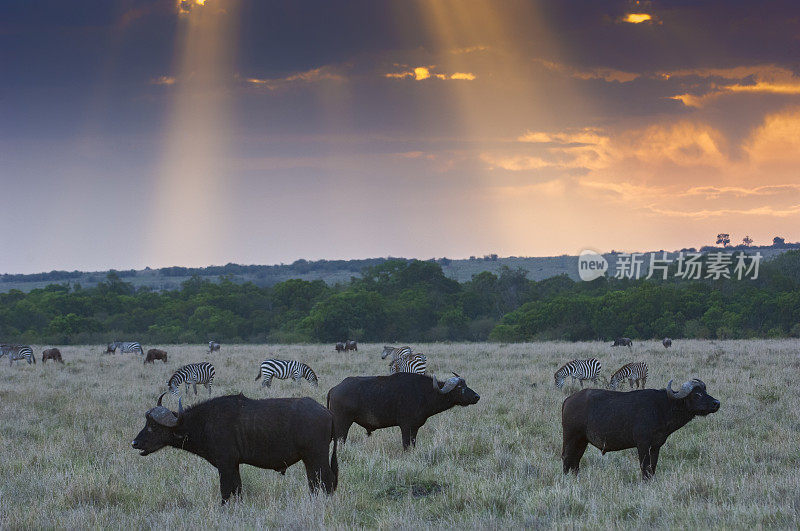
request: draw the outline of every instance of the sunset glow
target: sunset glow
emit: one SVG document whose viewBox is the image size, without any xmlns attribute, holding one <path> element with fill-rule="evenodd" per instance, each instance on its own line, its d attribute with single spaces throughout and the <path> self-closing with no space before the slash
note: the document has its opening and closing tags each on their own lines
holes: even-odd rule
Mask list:
<svg viewBox="0 0 800 531">
<path fill-rule="evenodd" d="M 8 246 L 27 249 L 24 259 L 5 254 L 6 271 L 122 267 L 121 258 L 95 250 L 130 247 L 131 267 L 225 263 L 270 263 L 373 256 L 450 257 L 490 254 L 525 256 L 572 254 L 583 248 L 647 250 L 700 247 L 722 231 L 768 244 L 775 235 L 800 241 L 800 78 L 797 74 L 797 8 L 766 10 L 754 4 L 730 3 L 723 12 L 709 4 L 591 3 L 466 0 L 299 4 L 245 0 L 186 0 L 132 5 L 110 0 L 107 7 L 81 13 L 79 22 L 40 18 L 32 7 L 8 13 L 2 55 L 8 94 L 2 125 L 4 153 L 4 196 L 10 204 L 28 204 L 35 197 L 43 231 L 10 216 L 5 233 Z M 53 197 L 77 206 L 65 211 Z M 63 262 L 38 249 L 55 249 Z"/>
</svg>

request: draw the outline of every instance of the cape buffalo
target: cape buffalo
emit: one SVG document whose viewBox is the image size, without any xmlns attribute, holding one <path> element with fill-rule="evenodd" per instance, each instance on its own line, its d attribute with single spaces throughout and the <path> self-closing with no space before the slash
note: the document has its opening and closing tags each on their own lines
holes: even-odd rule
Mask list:
<svg viewBox="0 0 800 531">
<path fill-rule="evenodd" d="M 610 346 L 614 347 L 621 346 L 626 346 L 630 348 L 632 347 L 632 340 L 629 338 L 623 337 L 619 337 L 614 340 L 614 343 Z"/>
<path fill-rule="evenodd" d="M 338 481 L 337 444 L 335 438 L 329 464 L 328 458 L 329 444 L 333 436 L 333 420 L 331 412 L 309 397 L 253 400 L 241 394 L 216 397 L 184 410 L 180 401 L 177 415 L 162 405 L 163 392 L 156 406 L 145 413 L 146 425 L 132 442 L 132 448 L 139 450 L 142 457 L 169 445 L 201 456 L 218 469 L 223 505 L 232 494 L 241 493 L 240 463 L 284 473 L 288 467 L 302 460 L 305 465 L 309 489 L 314 492 L 321 488 L 329 494 L 335 491 Z"/>
<path fill-rule="evenodd" d="M 415 445 L 418 430 L 429 417 L 458 405 L 467 406 L 479 402 L 480 396 L 467 386 L 465 380 L 456 374 L 445 382 L 439 382 L 433 377 L 410 373 L 397 373 L 389 376 L 348 377 L 328 392 L 327 405 L 333 414 L 336 437 L 345 441 L 351 425 L 355 422 L 366 429 L 368 436 L 374 430 L 395 426 L 401 429 L 403 448 L 408 449 L 409 445 Z"/>
<path fill-rule="evenodd" d="M 149 349 L 144 363 L 154 363 L 155 360 L 161 360 L 165 363 L 167 363 L 168 359 L 167 353 L 165 351 L 158 349 Z"/>
<path fill-rule="evenodd" d="M 345 342 L 345 352 L 352 350 L 354 351 L 358 351 L 357 344 L 358 343 L 354 340 L 349 340 Z"/>
<path fill-rule="evenodd" d="M 42 359 L 43 365 L 48 359 L 50 360 L 64 364 L 59 348 L 51 348 L 43 351 L 42 354 Z"/>
<path fill-rule="evenodd" d="M 335 346 L 336 353 L 337 352 L 341 352 L 345 350 L 345 344 L 342 342 L 337 342 Z"/>
<path fill-rule="evenodd" d="M 670 338 L 666 337 L 662 340 L 663 347 L 668 348 L 672 346 L 672 341 Z"/>
<path fill-rule="evenodd" d="M 685 425 L 696 415 L 704 416 L 719 410 L 720 402 L 706 393 L 706 384 L 697 378 L 684 383 L 678 391 L 672 391 L 672 379 L 665 390 L 650 389 L 622 392 L 594 389 L 585 389 L 566 398 L 562 405 L 562 419 L 563 441 L 562 452 L 563 470 L 566 475 L 571 469 L 577 474 L 579 462 L 589 442 L 603 453 L 637 447 L 642 477 L 648 480 L 655 472 L 660 449 L 669 435 Z"/>
</svg>

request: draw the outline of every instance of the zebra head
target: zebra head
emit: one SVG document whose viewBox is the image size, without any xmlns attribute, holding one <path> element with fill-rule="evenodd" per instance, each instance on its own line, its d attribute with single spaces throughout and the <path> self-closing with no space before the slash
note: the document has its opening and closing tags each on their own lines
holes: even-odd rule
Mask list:
<svg viewBox="0 0 800 531">
<path fill-rule="evenodd" d="M 381 359 L 384 359 L 391 353 L 395 350 L 394 347 L 388 346 L 384 346 L 383 349 L 381 356 Z"/>
<path fill-rule="evenodd" d="M 554 374 L 555 386 L 558 389 L 562 389 L 566 378 L 566 374 L 562 371 L 559 371 Z"/>
</svg>

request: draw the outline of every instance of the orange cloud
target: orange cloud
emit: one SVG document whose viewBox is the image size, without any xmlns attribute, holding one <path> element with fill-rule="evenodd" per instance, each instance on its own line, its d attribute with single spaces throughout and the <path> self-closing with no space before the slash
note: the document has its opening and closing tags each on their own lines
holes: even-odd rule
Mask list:
<svg viewBox="0 0 800 531">
<path fill-rule="evenodd" d="M 618 70 L 613 68 L 601 67 L 590 69 L 579 69 L 560 63 L 549 61 L 542 59 L 534 59 L 535 62 L 550 70 L 555 71 L 574 78 L 584 80 L 602 79 L 607 82 L 628 83 L 640 77 L 640 74 Z"/>
<path fill-rule="evenodd" d="M 413 68 L 413 70 L 407 70 L 399 72 L 387 73 L 383 74 L 385 78 L 398 79 L 412 78 L 417 81 L 421 81 L 426 79 L 435 78 L 441 80 L 474 80 L 478 77 L 474 74 L 469 72 L 456 72 L 452 74 L 438 73 L 432 72 L 435 66 L 421 66 Z"/>
<path fill-rule="evenodd" d="M 292 85 L 297 84 L 316 83 L 324 81 L 343 81 L 345 77 L 328 66 L 324 66 L 318 68 L 296 73 L 285 77 L 277 78 L 245 78 L 244 81 L 249 84 L 266 88 L 271 91 L 280 89 Z"/>
<path fill-rule="evenodd" d="M 767 94 L 800 95 L 800 79 L 790 70 L 774 65 L 761 65 L 736 67 L 725 69 L 694 69 L 678 71 L 666 74 L 670 77 L 683 77 L 720 78 L 731 81 L 738 81 L 734 83 L 723 84 L 711 83 L 706 87 L 708 91 L 702 94 L 694 94 L 688 93 L 671 96 L 671 98 L 682 102 L 685 106 L 694 107 L 701 107 L 710 101 L 724 95 L 739 94 Z"/>
<path fill-rule="evenodd" d="M 628 13 L 622 20 L 628 23 L 638 24 L 652 20 L 652 16 L 646 13 Z"/>
<path fill-rule="evenodd" d="M 156 85 L 168 85 L 166 86 L 172 85 L 176 83 L 176 78 L 171 76 L 160 76 L 157 78 L 151 79 L 150 83 Z"/>
</svg>

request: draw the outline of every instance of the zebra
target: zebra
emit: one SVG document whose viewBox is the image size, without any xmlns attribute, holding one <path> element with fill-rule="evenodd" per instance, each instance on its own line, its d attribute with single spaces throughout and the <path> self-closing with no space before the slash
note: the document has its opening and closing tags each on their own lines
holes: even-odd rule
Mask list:
<svg viewBox="0 0 800 531">
<path fill-rule="evenodd" d="M 608 385 L 609 389 L 615 390 L 626 379 L 629 381 L 630 387 L 632 390 L 635 382 L 638 389 L 641 381 L 641 388 L 644 389 L 648 373 L 648 365 L 644 362 L 633 362 L 625 365 L 618 370 L 612 375 Z"/>
<path fill-rule="evenodd" d="M 220 345 L 218 342 L 211 340 L 213 341 L 209 341 L 208 346 L 209 344 L 209 353 L 220 350 Z"/>
<path fill-rule="evenodd" d="M 215 367 L 210 363 L 204 362 L 185 365 L 176 370 L 167 383 L 170 392 L 175 396 L 179 396 L 179 387 L 183 382 L 186 386 L 187 394 L 191 383 L 197 396 L 197 384 L 203 384 L 209 391 L 209 395 L 211 395 L 211 387 L 213 383 L 215 372 Z"/>
<path fill-rule="evenodd" d="M 115 341 L 108 344 L 107 349 L 105 353 L 116 353 L 117 348 L 121 348 L 121 354 L 128 353 L 138 353 L 144 356 L 143 348 L 139 342 L 131 342 Z"/>
<path fill-rule="evenodd" d="M 0 347 L 0 358 L 5 355 L 9 355 L 9 365 L 12 365 L 15 360 L 25 359 L 30 364 L 36 364 L 36 359 L 30 346 L 24 345 L 14 345 L 2 344 Z"/>
<path fill-rule="evenodd" d="M 402 372 L 412 373 L 425 375 L 427 372 L 427 359 L 422 353 L 410 353 L 410 352 L 394 359 L 389 365 L 391 374 Z"/>
<path fill-rule="evenodd" d="M 381 356 L 381 359 L 386 359 L 387 356 L 392 355 L 392 363 L 400 357 L 412 354 L 412 349 L 408 346 L 398 347 L 384 346 Z"/>
<path fill-rule="evenodd" d="M 583 388 L 583 380 L 591 380 L 596 385 L 599 373 L 602 369 L 601 364 L 596 358 L 591 358 L 586 360 L 572 360 L 564 365 L 554 374 L 555 386 L 559 389 L 561 389 L 567 376 L 571 376 L 573 384 L 577 378 Z"/>
<path fill-rule="evenodd" d="M 295 382 L 299 384 L 301 378 L 305 378 L 309 382 L 316 388 L 318 385 L 318 379 L 315 373 L 307 364 L 292 360 L 265 359 L 261 364 L 258 375 L 256 376 L 255 381 L 259 380 L 263 376 L 262 386 L 270 387 L 273 378 L 284 379 L 290 378 Z"/>
</svg>

